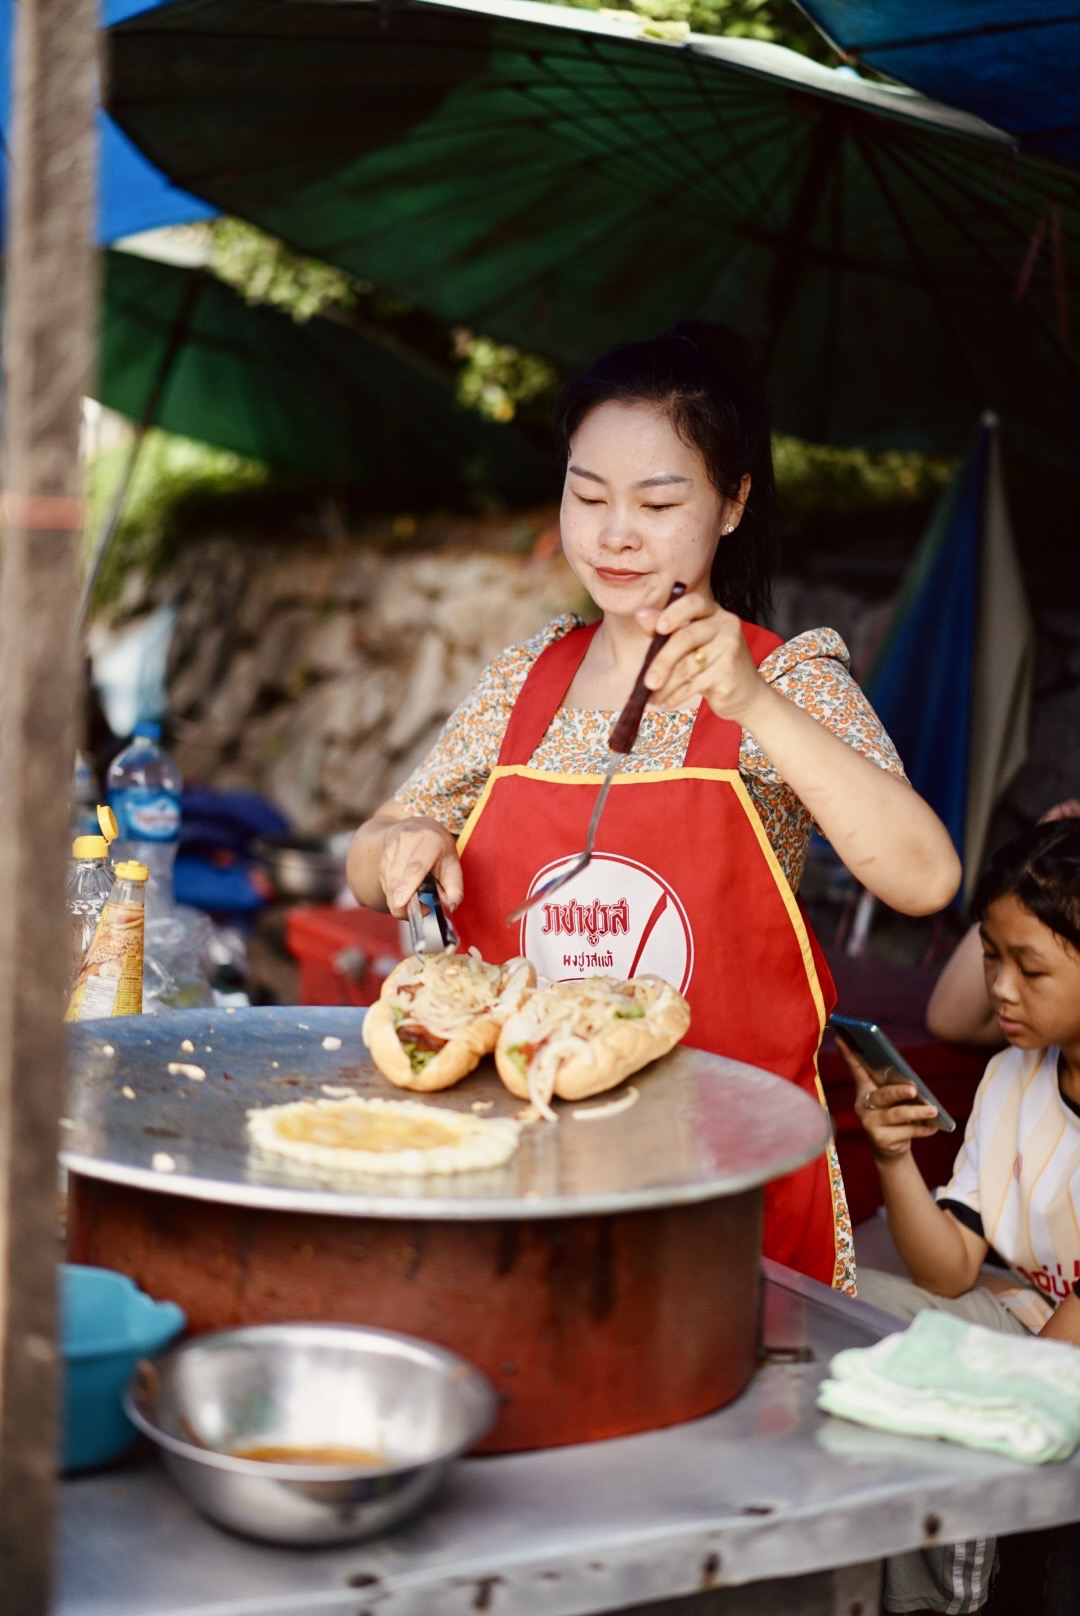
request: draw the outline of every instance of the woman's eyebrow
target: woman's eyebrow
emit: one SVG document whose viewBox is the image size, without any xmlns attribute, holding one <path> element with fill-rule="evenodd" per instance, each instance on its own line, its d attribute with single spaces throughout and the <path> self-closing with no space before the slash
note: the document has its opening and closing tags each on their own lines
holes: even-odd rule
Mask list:
<svg viewBox="0 0 1080 1616">
<path fill-rule="evenodd" d="M 639 481 L 632 486 L 638 489 L 649 488 L 677 484 L 690 484 L 693 479 L 677 474 L 662 474 Z M 568 473 L 602 484 L 606 484 L 606 480 L 598 474 L 571 463 L 568 467 Z"/>
</svg>

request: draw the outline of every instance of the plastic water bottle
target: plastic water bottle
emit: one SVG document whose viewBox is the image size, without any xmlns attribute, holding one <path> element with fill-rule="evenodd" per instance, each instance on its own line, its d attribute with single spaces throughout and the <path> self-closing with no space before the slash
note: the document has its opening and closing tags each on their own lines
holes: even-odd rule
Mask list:
<svg viewBox="0 0 1080 1616">
<path fill-rule="evenodd" d="M 73 843 L 72 854 L 73 861 L 68 874 L 66 893 L 69 919 L 69 952 L 68 991 L 73 987 L 96 931 L 106 902 L 113 886 L 113 876 L 107 867 L 108 843 L 104 836 L 80 835 Z"/>
<path fill-rule="evenodd" d="M 90 765 L 81 751 L 77 751 L 72 781 L 71 802 L 70 833 L 73 840 L 79 836 L 97 836 L 99 827 L 96 812 L 98 797 L 98 782 Z"/>
<path fill-rule="evenodd" d="M 160 746 L 161 724 L 145 722 L 136 725 L 131 743 L 118 754 L 109 767 L 107 778 L 108 801 L 116 816 L 120 837 L 118 857 L 145 865 L 149 872 L 146 902 L 148 913 L 158 917 L 170 913 L 174 907 L 173 873 L 180 828 L 182 780 L 173 758 Z"/>
</svg>

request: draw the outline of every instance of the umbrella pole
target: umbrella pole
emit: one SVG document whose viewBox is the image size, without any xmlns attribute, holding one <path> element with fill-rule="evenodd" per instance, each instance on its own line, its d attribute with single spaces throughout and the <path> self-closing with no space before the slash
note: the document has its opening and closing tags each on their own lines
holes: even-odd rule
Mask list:
<svg viewBox="0 0 1080 1616">
<path fill-rule="evenodd" d="M 855 908 L 844 951 L 848 957 L 861 957 L 865 952 L 877 904 L 875 896 L 866 889 L 861 889 Z"/>
<path fill-rule="evenodd" d="M 83 510 L 78 452 L 82 398 L 90 364 L 93 299 L 92 215 L 96 18 L 93 0 L 22 0 L 16 13 L 14 136 L 9 199 L 4 327 L 5 491 L 0 605 L 0 1161 L 0 1616 L 42 1616 L 49 1604 L 56 1433 L 57 1136 L 64 1081 L 65 1048 L 61 1018 L 65 973 L 64 883 L 74 725 L 77 548 Z"/>
<path fill-rule="evenodd" d="M 94 539 L 83 585 L 76 626 L 80 635 L 90 609 L 101 570 L 118 525 L 147 433 L 156 420 L 164 393 L 189 327 L 206 274 L 206 265 L 198 265 L 190 271 L 163 350 L 159 364 L 137 425 L 122 473 L 98 532 Z"/>
</svg>

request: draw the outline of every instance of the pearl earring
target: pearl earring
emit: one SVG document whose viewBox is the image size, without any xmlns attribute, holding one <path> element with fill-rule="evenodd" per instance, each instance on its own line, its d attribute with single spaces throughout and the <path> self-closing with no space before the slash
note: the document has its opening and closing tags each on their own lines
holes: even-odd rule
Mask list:
<svg viewBox="0 0 1080 1616">
<path fill-rule="evenodd" d="M 725 526 L 724 531 L 725 534 L 729 534 L 734 531 L 734 524 L 728 524 Z"/>
</svg>

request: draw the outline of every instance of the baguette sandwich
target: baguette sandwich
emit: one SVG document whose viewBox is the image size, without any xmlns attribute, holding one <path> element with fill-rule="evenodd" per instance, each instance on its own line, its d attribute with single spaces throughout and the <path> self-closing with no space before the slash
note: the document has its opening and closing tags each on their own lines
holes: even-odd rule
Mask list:
<svg viewBox="0 0 1080 1616">
<path fill-rule="evenodd" d="M 464 954 L 449 953 L 408 957 L 384 981 L 379 1001 L 367 1011 L 361 1035 L 379 1071 L 398 1087 L 427 1093 L 454 1085 L 494 1049 L 501 1024 L 536 981 L 535 971 L 526 959 L 516 958 L 499 967 L 485 963 L 474 949 Z"/>
<path fill-rule="evenodd" d="M 502 1024 L 494 1056 L 501 1079 L 512 1093 L 529 1100 L 543 1116 L 554 1118 L 550 1103 L 553 1096 L 575 1101 L 607 1091 L 678 1044 L 690 1026 L 690 1008 L 684 997 L 660 977 L 645 976 L 626 981 L 598 975 L 587 979 L 549 985 L 527 992 L 520 1006 Z"/>
</svg>

